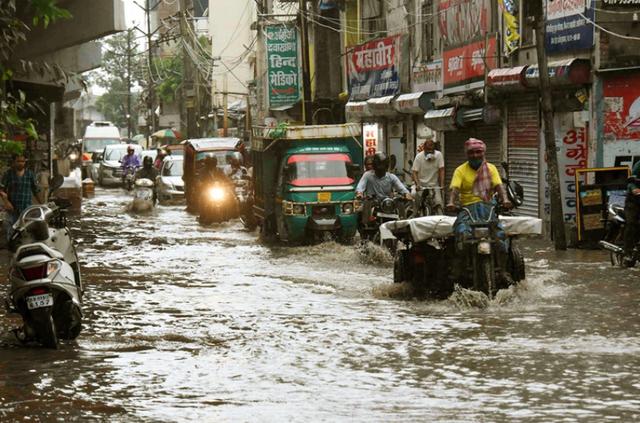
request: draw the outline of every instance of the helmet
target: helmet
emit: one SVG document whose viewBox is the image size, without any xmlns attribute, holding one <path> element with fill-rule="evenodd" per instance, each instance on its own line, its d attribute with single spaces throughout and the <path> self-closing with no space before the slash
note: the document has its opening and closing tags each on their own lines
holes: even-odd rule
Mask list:
<svg viewBox="0 0 640 423">
<path fill-rule="evenodd" d="M 373 167 L 375 172 L 378 177 L 381 177 L 385 175 L 388 169 L 389 165 L 389 159 L 385 153 L 381 152 L 377 152 L 373 158 Z"/>
<path fill-rule="evenodd" d="M 151 167 L 153 165 L 153 161 L 152 157 L 148 156 L 145 156 L 143 160 L 143 166 L 149 168 L 147 167 Z"/>
<path fill-rule="evenodd" d="M 135 151 L 133 146 L 132 145 L 128 145 L 127 148 L 127 152 L 130 153 L 128 152 L 133 152 Z"/>
</svg>

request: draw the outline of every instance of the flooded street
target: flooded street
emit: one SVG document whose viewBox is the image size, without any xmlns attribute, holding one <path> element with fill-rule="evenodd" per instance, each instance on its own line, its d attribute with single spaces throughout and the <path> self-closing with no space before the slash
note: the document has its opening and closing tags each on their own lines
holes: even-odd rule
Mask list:
<svg viewBox="0 0 640 423">
<path fill-rule="evenodd" d="M 528 279 L 485 309 L 459 307 L 454 301 L 420 302 L 402 295 L 402 286 L 393 286 L 391 263 L 361 254 L 356 248 L 332 243 L 308 247 L 267 247 L 260 244 L 255 233 L 244 232 L 239 221 L 203 228 L 181 206 L 157 208 L 153 215 L 137 216 L 124 212 L 128 198 L 119 190 L 99 190 L 96 198 L 86 201 L 82 223 L 75 226 L 86 291 L 84 299 L 85 325 L 79 338 L 55 351 L 20 346 L 9 331 L 18 321 L 0 317 L 0 421 L 123 421 L 462 421 L 638 421 L 640 413 L 640 271 L 611 268 L 606 255 L 597 251 L 570 251 L 556 254 L 549 245 L 540 241 L 525 243 Z"/>
</svg>

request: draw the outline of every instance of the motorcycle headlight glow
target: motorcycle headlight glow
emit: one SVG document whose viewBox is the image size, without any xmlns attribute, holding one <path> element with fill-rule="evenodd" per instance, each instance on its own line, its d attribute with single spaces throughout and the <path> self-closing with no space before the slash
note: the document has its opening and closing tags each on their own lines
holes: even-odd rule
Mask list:
<svg viewBox="0 0 640 423">
<path fill-rule="evenodd" d="M 69 158 L 72 162 L 73 161 L 77 160 L 78 157 L 76 153 L 71 153 L 69 156 Z"/>
<path fill-rule="evenodd" d="M 213 187 L 208 190 L 208 196 L 211 200 L 216 201 L 222 201 L 225 197 L 226 195 L 224 189 L 223 189 L 219 187 Z"/>
</svg>

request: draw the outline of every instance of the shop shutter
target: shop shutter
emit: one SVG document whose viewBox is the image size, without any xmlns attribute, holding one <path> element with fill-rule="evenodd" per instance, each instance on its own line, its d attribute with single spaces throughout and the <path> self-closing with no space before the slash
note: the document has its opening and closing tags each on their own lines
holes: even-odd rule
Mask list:
<svg viewBox="0 0 640 423">
<path fill-rule="evenodd" d="M 445 167 L 447 190 L 450 184 L 453 173 L 457 167 L 467 160 L 466 154 L 464 148 L 464 144 L 466 140 L 472 137 L 484 141 L 487 146 L 486 159 L 500 169 L 501 153 L 501 127 L 498 125 L 488 125 L 480 124 L 473 127 L 454 131 L 449 131 L 445 132 L 445 146 L 444 150 L 445 162 Z"/>
<path fill-rule="evenodd" d="M 540 212 L 540 174 L 539 151 L 540 125 L 537 94 L 521 95 L 516 99 L 511 100 L 508 104 L 507 111 L 508 147 L 508 159 L 510 167 L 510 175 L 511 179 L 518 182 L 524 187 L 524 204 L 515 210 L 515 214 L 529 216 L 538 217 Z"/>
</svg>

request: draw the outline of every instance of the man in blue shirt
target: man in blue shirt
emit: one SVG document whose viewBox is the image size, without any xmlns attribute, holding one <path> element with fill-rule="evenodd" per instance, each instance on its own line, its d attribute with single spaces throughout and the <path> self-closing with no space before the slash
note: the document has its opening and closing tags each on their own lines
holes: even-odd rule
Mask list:
<svg viewBox="0 0 640 423">
<path fill-rule="evenodd" d="M 32 205 L 32 197 L 37 194 L 39 190 L 34 173 L 30 170 L 26 168 L 26 157 L 22 154 L 13 155 L 12 166 L 4 175 L 2 179 L 2 186 L 0 190 L 0 197 L 8 214 L 7 231 L 7 237 L 10 237 L 10 227 L 15 223 L 22 212 L 27 208 Z"/>
<path fill-rule="evenodd" d="M 356 188 L 356 196 L 359 198 L 371 196 L 378 200 L 383 200 L 384 198 L 391 197 L 394 190 L 399 193 L 404 194 L 407 199 L 411 200 L 412 198 L 408 190 L 396 175 L 387 172 L 389 160 L 383 152 L 377 152 L 373 158 L 373 170 L 365 172 L 361 178 Z"/>
<path fill-rule="evenodd" d="M 624 264 L 629 267 L 634 266 L 633 253 L 638 237 L 638 230 L 640 214 L 640 188 L 637 183 L 632 181 L 628 185 L 627 190 L 627 194 L 625 202 L 625 218 L 624 241 L 624 255 L 625 253 Z M 631 176 L 640 179 L 640 160 L 633 167 Z"/>
</svg>

